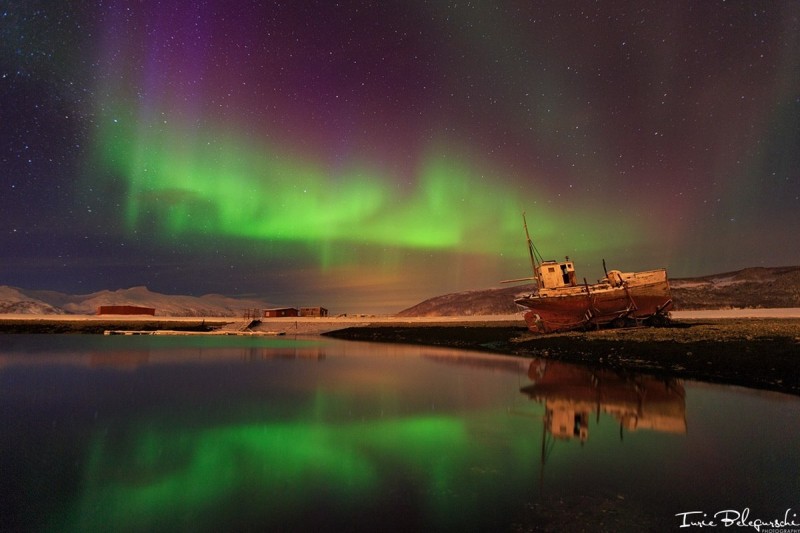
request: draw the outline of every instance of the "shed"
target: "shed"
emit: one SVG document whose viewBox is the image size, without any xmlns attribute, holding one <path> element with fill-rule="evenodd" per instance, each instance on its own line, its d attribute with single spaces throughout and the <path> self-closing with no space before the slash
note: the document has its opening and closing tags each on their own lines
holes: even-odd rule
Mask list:
<svg viewBox="0 0 800 533">
<path fill-rule="evenodd" d="M 155 308 L 127 305 L 110 305 L 108 306 L 100 306 L 96 309 L 98 315 L 110 314 L 115 315 L 148 315 L 155 316 Z"/>
<path fill-rule="evenodd" d="M 299 309 L 287 307 L 277 308 L 268 309 L 264 310 L 264 318 L 285 317 L 296 317 L 300 316 L 298 310 Z"/>
<path fill-rule="evenodd" d="M 328 317 L 328 309 L 321 307 L 301 307 L 299 316 L 304 317 Z"/>
</svg>

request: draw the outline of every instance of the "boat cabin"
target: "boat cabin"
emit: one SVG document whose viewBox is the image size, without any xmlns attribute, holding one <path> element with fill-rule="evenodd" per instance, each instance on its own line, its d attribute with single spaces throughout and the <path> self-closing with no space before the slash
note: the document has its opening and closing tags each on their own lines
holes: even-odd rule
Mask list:
<svg viewBox="0 0 800 533">
<path fill-rule="evenodd" d="M 573 263 L 567 258 L 564 262 L 559 262 L 552 260 L 543 262 L 537 266 L 541 287 L 546 289 L 560 287 L 576 286 L 576 278 Z"/>
</svg>

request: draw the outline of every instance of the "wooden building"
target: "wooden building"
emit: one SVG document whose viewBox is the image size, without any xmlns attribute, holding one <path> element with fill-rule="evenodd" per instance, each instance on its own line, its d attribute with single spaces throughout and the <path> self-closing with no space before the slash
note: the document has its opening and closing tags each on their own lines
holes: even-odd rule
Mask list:
<svg viewBox="0 0 800 533">
<path fill-rule="evenodd" d="M 294 308 L 284 307 L 286 308 L 276 308 L 268 309 L 264 310 L 263 316 L 266 318 L 285 317 L 296 317 L 300 316 L 298 309 Z"/>
<path fill-rule="evenodd" d="M 108 306 L 99 306 L 96 311 L 97 315 L 104 315 L 108 314 L 113 315 L 148 315 L 155 316 L 155 308 L 127 305 L 110 305 Z"/>
<path fill-rule="evenodd" d="M 322 307 L 301 307 L 300 310 L 299 316 L 304 317 L 328 317 L 328 310 Z"/>
</svg>

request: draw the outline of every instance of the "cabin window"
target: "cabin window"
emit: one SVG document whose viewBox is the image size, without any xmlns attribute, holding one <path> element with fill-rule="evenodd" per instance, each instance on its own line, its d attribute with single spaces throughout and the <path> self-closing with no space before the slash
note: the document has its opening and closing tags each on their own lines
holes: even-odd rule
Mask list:
<svg viewBox="0 0 800 533">
<path fill-rule="evenodd" d="M 549 267 L 548 270 L 549 273 L 553 273 L 555 272 L 555 268 L 553 267 Z"/>
</svg>

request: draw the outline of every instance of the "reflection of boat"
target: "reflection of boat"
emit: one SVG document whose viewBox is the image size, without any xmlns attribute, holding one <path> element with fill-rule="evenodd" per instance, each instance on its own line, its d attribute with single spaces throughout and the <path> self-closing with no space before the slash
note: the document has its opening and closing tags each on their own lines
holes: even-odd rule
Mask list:
<svg viewBox="0 0 800 533">
<path fill-rule="evenodd" d="M 536 280 L 535 292 L 515 298 L 515 303 L 528 309 L 524 316 L 530 330 L 539 333 L 571 330 L 594 326 L 608 325 L 619 326 L 648 322 L 656 322 L 667 317 L 672 304 L 666 269 L 661 269 L 637 272 L 607 271 L 605 278 L 594 284 L 578 284 L 573 264 L 568 257 L 562 263 L 552 260 L 544 261 L 534 246 L 528 233 L 527 223 L 522 215 L 534 277 L 509 281 Z"/>
<path fill-rule="evenodd" d="M 530 365 L 528 374 L 533 383 L 521 389 L 528 397 L 545 405 L 545 430 L 555 438 L 564 439 L 578 438 L 583 442 L 588 438 L 589 416 L 594 411 L 599 422 L 600 413 L 612 415 L 620 423 L 620 436 L 625 429 L 632 431 L 645 429 L 680 434 L 687 432 L 685 413 L 685 392 L 681 381 L 672 379 L 662 380 L 654 377 L 619 373 L 609 370 L 595 370 L 585 367 L 558 362 L 534 359 Z"/>
</svg>

